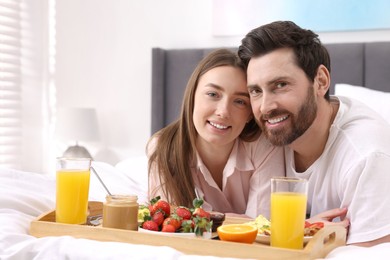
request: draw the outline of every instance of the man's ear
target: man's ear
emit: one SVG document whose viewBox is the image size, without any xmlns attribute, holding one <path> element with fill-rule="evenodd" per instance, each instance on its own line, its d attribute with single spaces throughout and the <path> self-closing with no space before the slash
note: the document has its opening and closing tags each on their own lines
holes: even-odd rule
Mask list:
<svg viewBox="0 0 390 260">
<path fill-rule="evenodd" d="M 325 94 L 328 90 L 330 86 L 330 74 L 328 70 L 324 65 L 320 65 L 317 70 L 317 74 L 315 78 L 315 83 L 317 83 L 317 92 L 321 94 L 321 96 L 325 96 Z"/>
</svg>

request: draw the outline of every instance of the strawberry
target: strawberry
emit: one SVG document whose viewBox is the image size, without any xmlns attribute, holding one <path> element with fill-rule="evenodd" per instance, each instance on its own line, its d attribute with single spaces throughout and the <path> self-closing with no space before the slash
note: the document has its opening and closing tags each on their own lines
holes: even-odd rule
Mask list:
<svg viewBox="0 0 390 260">
<path fill-rule="evenodd" d="M 153 212 L 153 205 L 149 205 L 148 207 L 150 215 L 150 216 L 154 215 L 155 212 Z"/>
<path fill-rule="evenodd" d="M 158 231 L 159 228 L 158 227 L 157 223 L 151 220 L 149 220 L 145 221 L 142 225 L 142 228 L 145 229 L 154 231 Z"/>
<path fill-rule="evenodd" d="M 161 226 L 165 218 L 164 216 L 164 212 L 161 211 L 161 210 L 157 210 L 159 211 L 156 211 L 152 217 L 152 222 L 153 220 L 156 224 L 157 223 L 158 226 Z"/>
<path fill-rule="evenodd" d="M 181 221 L 179 217 L 175 214 L 172 214 L 172 215 L 165 219 L 163 223 L 163 228 L 165 225 L 169 225 L 169 224 L 174 226 L 175 227 L 175 231 L 179 229 L 181 226 Z"/>
<path fill-rule="evenodd" d="M 209 220 L 210 220 L 210 213 L 201 208 L 197 208 L 194 210 L 193 217 L 196 217 L 205 218 Z"/>
<path fill-rule="evenodd" d="M 149 208 L 151 216 L 153 216 L 156 211 L 161 210 L 165 213 L 165 217 L 166 217 L 170 215 L 170 204 L 166 201 L 160 199 L 160 196 L 157 196 L 150 201 L 150 205 Z"/>
<path fill-rule="evenodd" d="M 168 224 L 164 226 L 163 227 L 161 231 L 162 232 L 170 232 L 172 233 L 176 231 L 175 227 L 171 224 Z"/>
<path fill-rule="evenodd" d="M 210 213 L 206 211 L 202 208 L 201 207 L 203 204 L 203 200 L 201 199 L 195 198 L 193 201 L 193 205 L 195 209 L 192 215 L 195 217 L 205 218 L 209 220 L 210 220 Z"/>
<path fill-rule="evenodd" d="M 194 218 L 195 225 L 194 232 L 196 236 L 202 236 L 204 232 L 210 232 L 212 227 L 212 221 L 211 221 L 207 218 L 198 216 Z"/>
<path fill-rule="evenodd" d="M 170 215 L 170 204 L 167 202 L 163 200 L 160 200 L 156 202 L 153 206 L 154 211 L 156 212 L 158 210 L 162 210 L 165 214 L 166 217 Z"/>
<path fill-rule="evenodd" d="M 195 224 L 193 220 L 192 219 L 190 220 L 183 220 L 181 226 L 181 232 L 186 233 L 190 233 L 194 232 L 194 230 Z"/>
<path fill-rule="evenodd" d="M 191 211 L 186 207 L 181 206 L 176 208 L 175 213 L 181 218 L 185 220 L 187 220 L 191 219 L 192 215 Z"/>
<path fill-rule="evenodd" d="M 160 200 L 161 197 L 159 196 L 156 197 L 151 199 L 150 202 L 150 203 L 148 207 L 149 207 L 150 215 L 153 216 L 155 212 L 154 204 L 159 200 Z"/>
</svg>

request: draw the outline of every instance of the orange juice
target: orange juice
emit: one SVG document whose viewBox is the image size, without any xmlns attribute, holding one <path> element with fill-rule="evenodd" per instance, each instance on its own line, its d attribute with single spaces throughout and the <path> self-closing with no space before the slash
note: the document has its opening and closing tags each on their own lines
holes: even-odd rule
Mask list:
<svg viewBox="0 0 390 260">
<path fill-rule="evenodd" d="M 304 226 L 306 211 L 307 198 L 306 194 L 291 192 L 273 192 L 271 195 L 271 246 L 295 249 L 303 249 Z"/>
<path fill-rule="evenodd" d="M 90 177 L 90 170 L 85 170 L 61 169 L 57 170 L 56 177 L 56 222 L 74 224 L 82 224 L 86 222 L 88 207 L 88 201 Z"/>
</svg>

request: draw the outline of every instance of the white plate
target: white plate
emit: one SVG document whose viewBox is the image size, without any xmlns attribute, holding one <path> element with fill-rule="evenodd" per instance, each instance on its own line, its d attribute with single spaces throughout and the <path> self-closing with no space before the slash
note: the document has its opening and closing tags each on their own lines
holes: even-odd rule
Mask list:
<svg viewBox="0 0 390 260">
<path fill-rule="evenodd" d="M 157 235 L 168 236 L 186 237 L 196 237 L 195 234 L 196 233 L 180 233 L 174 232 L 176 233 L 168 232 L 162 232 L 147 230 L 139 227 L 138 230 L 140 232 L 148 233 L 152 233 Z M 212 233 L 208 232 L 204 232 L 203 234 L 203 238 L 206 239 L 211 239 L 212 235 Z"/>
<path fill-rule="evenodd" d="M 270 236 L 262 234 L 258 234 L 256 239 L 257 240 L 255 241 L 260 243 L 269 245 L 270 243 Z M 311 236 L 305 236 L 304 238 L 304 242 L 305 244 L 313 237 Z"/>
</svg>

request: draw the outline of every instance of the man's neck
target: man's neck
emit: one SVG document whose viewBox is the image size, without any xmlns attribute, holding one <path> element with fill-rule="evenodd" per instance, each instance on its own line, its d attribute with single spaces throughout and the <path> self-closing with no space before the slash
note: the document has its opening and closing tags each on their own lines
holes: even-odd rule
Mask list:
<svg viewBox="0 0 390 260">
<path fill-rule="evenodd" d="M 297 172 L 304 172 L 320 157 L 324 150 L 328 139 L 330 128 L 333 122 L 338 109 L 338 105 L 331 102 L 330 103 L 324 100 L 318 103 L 318 108 L 317 115 L 313 123 L 305 133 L 291 144 L 289 146 L 294 152 L 295 167 Z"/>
</svg>

